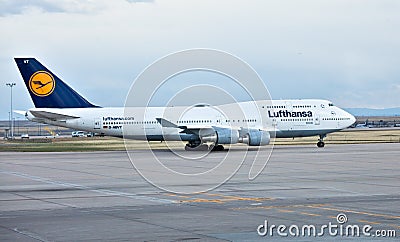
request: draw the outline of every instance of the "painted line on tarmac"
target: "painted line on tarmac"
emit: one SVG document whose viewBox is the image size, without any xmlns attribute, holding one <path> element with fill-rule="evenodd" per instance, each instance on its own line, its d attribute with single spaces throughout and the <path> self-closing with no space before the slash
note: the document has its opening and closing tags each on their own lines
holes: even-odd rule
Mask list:
<svg viewBox="0 0 400 242">
<path fill-rule="evenodd" d="M 380 222 L 376 222 L 365 220 L 360 220 L 362 219 L 358 220 L 358 222 L 362 223 L 371 224 L 377 225 L 382 224 Z"/>
<path fill-rule="evenodd" d="M 342 209 L 331 207 L 325 207 L 309 205 L 305 205 L 305 207 L 314 208 L 324 210 L 340 212 L 351 213 L 365 215 L 376 217 L 382 217 L 388 219 L 400 219 L 400 216 L 396 216 L 384 214 L 375 213 L 359 211 L 354 210 Z"/>
<path fill-rule="evenodd" d="M 205 193 L 198 196 L 188 196 L 184 195 L 168 194 L 166 195 L 181 198 L 179 201 L 181 203 L 221 203 L 219 204 L 226 203 L 236 201 L 244 201 L 259 202 L 263 201 L 274 200 L 274 198 L 262 197 L 249 197 L 235 196 L 219 194 L 209 193 Z M 209 197 L 214 197 L 211 199 L 207 197 Z"/>
<path fill-rule="evenodd" d="M 304 215 L 317 217 L 315 216 L 322 216 L 319 214 L 312 213 L 302 212 L 298 212 L 298 213 Z"/>
<path fill-rule="evenodd" d="M 98 189 L 92 188 L 88 186 L 71 183 L 57 181 L 37 176 L 30 175 L 25 173 L 9 171 L 4 171 L 0 170 L 0 174 L 5 174 L 12 175 L 32 180 L 42 182 L 48 184 L 56 185 L 69 188 L 73 188 L 81 190 L 90 191 L 97 193 L 113 196 L 117 196 L 135 199 L 161 203 L 178 203 L 175 200 L 165 199 L 147 196 L 130 193 L 122 192 L 106 189 Z"/>
</svg>

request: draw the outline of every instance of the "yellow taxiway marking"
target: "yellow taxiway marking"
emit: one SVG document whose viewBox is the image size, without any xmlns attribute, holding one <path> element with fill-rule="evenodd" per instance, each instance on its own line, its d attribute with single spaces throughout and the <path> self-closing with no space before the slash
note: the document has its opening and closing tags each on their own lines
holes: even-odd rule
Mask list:
<svg viewBox="0 0 400 242">
<path fill-rule="evenodd" d="M 290 205 L 278 206 L 280 205 L 274 206 L 256 206 L 248 207 L 250 206 L 243 207 L 231 208 L 234 210 L 249 210 L 266 209 L 280 209 L 293 208 L 297 208 L 306 207 L 306 205 L 296 204 L 298 205 Z M 311 204 L 316 207 L 326 206 L 328 204 Z"/>
<path fill-rule="evenodd" d="M 322 216 L 319 214 L 309 213 L 305 212 L 298 212 L 299 214 L 311 216 Z"/>
<path fill-rule="evenodd" d="M 371 216 L 377 217 L 381 217 L 389 219 L 400 219 L 400 216 L 395 216 L 383 214 L 373 213 L 359 211 L 353 210 L 340 209 L 336 208 L 326 207 L 316 206 L 310 205 L 306 205 L 306 207 L 319 209 L 333 211 L 349 213 L 359 214 Z"/>
<path fill-rule="evenodd" d="M 170 193 L 172 194 L 165 194 L 168 196 L 178 197 L 185 198 L 192 198 L 190 196 L 182 195 L 174 194 Z"/>
<path fill-rule="evenodd" d="M 218 194 L 206 193 L 205 195 L 216 197 L 221 197 L 225 199 L 230 199 L 242 201 L 262 201 L 271 200 L 275 200 L 274 198 L 262 197 L 248 197 L 236 196 L 226 195 Z"/>
<path fill-rule="evenodd" d="M 400 226 L 398 225 L 392 224 L 387 225 L 394 228 L 396 228 L 400 229 Z"/>
<path fill-rule="evenodd" d="M 380 224 L 382 223 L 378 222 L 374 222 L 365 220 L 358 220 L 358 222 L 369 224 L 377 224 L 375 225 Z"/>
<path fill-rule="evenodd" d="M 185 200 L 181 200 L 178 202 L 185 203 L 222 203 L 226 202 L 219 199 L 204 199 L 198 198 L 196 199 Z"/>
<path fill-rule="evenodd" d="M 255 206 L 251 207 L 245 206 L 247 207 L 242 207 L 232 208 L 229 209 L 233 210 L 253 210 L 262 209 L 267 210 L 272 209 L 275 207 L 273 206 Z"/>
<path fill-rule="evenodd" d="M 295 211 L 283 209 L 278 209 L 279 212 L 292 213 Z"/>
<path fill-rule="evenodd" d="M 259 206 L 249 207 L 237 208 L 233 208 L 233 210 L 240 210 L 244 209 L 248 210 L 263 209 L 276 209 L 280 212 L 287 213 L 296 213 L 309 216 L 314 216 L 314 217 L 318 216 L 322 216 L 322 215 L 314 213 L 311 213 L 293 210 L 287 209 L 288 208 L 295 208 L 293 209 L 299 208 L 303 208 L 307 206 L 303 205 L 290 205 L 288 206 Z M 323 204 L 316 204 L 316 206 L 320 206 Z M 336 218 L 335 216 L 334 218 Z"/>
<path fill-rule="evenodd" d="M 326 206 L 332 206 L 329 204 L 309 204 L 305 205 L 299 204 L 298 205 L 278 206 L 260 206 L 244 207 L 230 208 L 233 210 L 252 210 L 263 209 L 265 210 L 276 209 L 280 212 L 291 213 L 298 213 L 303 215 L 314 216 L 323 216 L 320 214 L 303 212 L 299 211 L 286 209 L 287 208 L 309 208 L 325 210 L 332 211 L 350 213 L 365 215 L 376 217 L 381 217 L 389 219 L 399 219 L 400 217 L 399 216 L 395 216 L 383 214 L 374 213 L 366 212 L 351 210 L 328 207 Z M 360 222 L 370 224 L 382 224 L 379 222 L 375 222 L 364 220 L 358 220 L 358 222 Z M 395 228 L 400 228 L 400 226 L 392 224 L 393 225 L 388 225 Z M 336 219 L 338 217 L 334 216 L 326 216 L 332 219 Z"/>
<path fill-rule="evenodd" d="M 197 195 L 191 196 L 185 196 L 173 194 L 166 194 L 169 196 L 174 196 L 180 198 L 186 198 L 178 202 L 185 203 L 223 203 L 233 201 L 245 201 L 260 202 L 270 200 L 274 200 L 274 198 L 260 197 L 249 197 L 233 196 L 218 194 L 205 193 L 203 194 L 199 194 L 204 196 L 215 197 L 211 199 L 205 198 L 200 198 L 195 196 Z"/>
</svg>

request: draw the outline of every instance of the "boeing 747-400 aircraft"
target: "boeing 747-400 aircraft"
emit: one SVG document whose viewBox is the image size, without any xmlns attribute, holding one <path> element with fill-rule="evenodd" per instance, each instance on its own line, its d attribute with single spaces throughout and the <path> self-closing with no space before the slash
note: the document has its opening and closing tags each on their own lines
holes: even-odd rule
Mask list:
<svg viewBox="0 0 400 242">
<path fill-rule="evenodd" d="M 330 101 L 313 99 L 295 100 L 263 100 L 243 102 L 213 106 L 205 105 L 169 107 L 110 107 L 100 107 L 92 104 L 80 95 L 34 58 L 15 58 L 16 63 L 34 103 L 35 107 L 23 113 L 28 120 L 106 135 L 140 140 L 155 141 L 174 140 L 187 142 L 185 149 L 190 150 L 208 147 L 207 143 L 212 143 L 213 150 L 224 150 L 223 144 L 243 143 L 252 146 L 260 146 L 269 144 L 271 137 L 282 137 L 287 138 L 311 136 L 319 136 L 317 147 L 324 147 L 324 138 L 326 134 L 341 130 L 350 126 L 355 122 L 355 118 L 350 114 L 334 105 Z"/>
</svg>

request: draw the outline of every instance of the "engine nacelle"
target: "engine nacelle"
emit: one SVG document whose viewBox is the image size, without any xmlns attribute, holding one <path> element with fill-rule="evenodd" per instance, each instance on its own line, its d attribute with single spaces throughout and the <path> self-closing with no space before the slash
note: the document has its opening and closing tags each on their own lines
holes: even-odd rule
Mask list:
<svg viewBox="0 0 400 242">
<path fill-rule="evenodd" d="M 239 140 L 239 142 L 248 144 L 250 146 L 259 146 L 268 145 L 270 141 L 270 135 L 268 131 L 256 130 L 249 130 L 247 134 Z"/>
<path fill-rule="evenodd" d="M 231 129 L 225 128 L 213 128 L 215 132 L 208 134 L 201 135 L 201 131 L 200 133 L 200 137 L 203 143 L 206 142 L 212 142 L 218 144 L 234 144 L 239 142 L 239 132 L 240 131 Z"/>
</svg>

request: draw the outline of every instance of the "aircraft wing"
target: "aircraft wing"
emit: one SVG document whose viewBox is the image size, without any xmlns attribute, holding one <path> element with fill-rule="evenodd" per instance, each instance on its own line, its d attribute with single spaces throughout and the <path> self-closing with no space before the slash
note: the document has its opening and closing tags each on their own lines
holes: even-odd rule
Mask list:
<svg viewBox="0 0 400 242">
<path fill-rule="evenodd" d="M 162 127 L 178 128 L 185 127 L 183 126 L 179 126 L 163 118 L 156 118 L 156 120 L 160 123 Z"/>
<path fill-rule="evenodd" d="M 202 132 L 206 132 L 213 133 L 214 131 L 213 127 L 211 126 L 201 126 L 197 125 L 191 126 L 179 126 L 163 118 L 156 118 L 156 120 L 160 123 L 162 127 L 171 128 L 175 128 L 184 129 L 179 133 L 183 133 L 199 135 L 200 129 L 201 131 Z"/>
<path fill-rule="evenodd" d="M 74 116 L 70 115 L 62 114 L 46 111 L 39 111 L 32 110 L 28 111 L 36 118 L 39 118 L 53 120 L 53 121 L 60 120 L 74 119 L 79 118 L 78 116 Z"/>
</svg>

